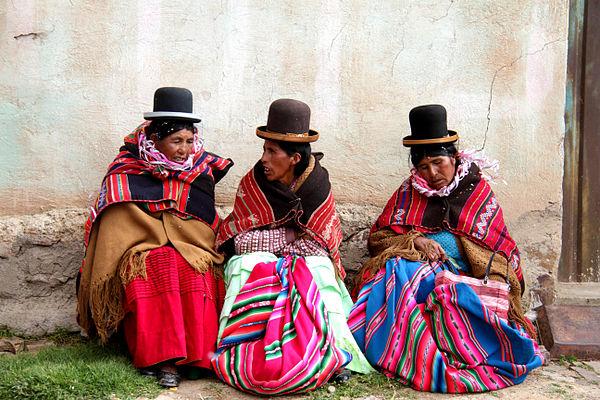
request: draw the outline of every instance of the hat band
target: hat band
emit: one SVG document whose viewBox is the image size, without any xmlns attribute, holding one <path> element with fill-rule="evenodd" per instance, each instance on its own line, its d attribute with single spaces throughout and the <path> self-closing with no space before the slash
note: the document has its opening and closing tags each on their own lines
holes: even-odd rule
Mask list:
<svg viewBox="0 0 600 400">
<path fill-rule="evenodd" d="M 282 133 L 270 131 L 266 130 L 266 127 L 259 127 L 256 131 L 257 136 L 266 139 L 289 142 L 313 142 L 317 140 L 319 136 L 318 132 L 310 130 L 309 132 L 299 133 Z"/>
<path fill-rule="evenodd" d="M 305 137 L 309 136 L 309 132 L 297 133 L 277 132 L 267 130 L 263 131 L 270 134 L 279 135 L 284 135 L 292 137 Z"/>
<path fill-rule="evenodd" d="M 422 139 L 403 139 L 403 145 L 405 146 L 416 145 L 435 144 L 453 142 L 459 139 L 458 134 L 440 138 Z"/>
</svg>

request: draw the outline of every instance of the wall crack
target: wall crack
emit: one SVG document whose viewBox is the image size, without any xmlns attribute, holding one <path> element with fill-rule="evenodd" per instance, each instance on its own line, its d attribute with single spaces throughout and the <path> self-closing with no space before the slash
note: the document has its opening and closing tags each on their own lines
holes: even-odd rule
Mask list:
<svg viewBox="0 0 600 400">
<path fill-rule="evenodd" d="M 348 24 L 348 22 L 346 22 L 341 28 L 338 32 L 332 39 L 329 50 L 328 58 L 331 59 L 331 55 L 332 49 L 336 40 L 341 34 Z"/>
<path fill-rule="evenodd" d="M 395 66 L 397 60 L 399 56 L 405 49 L 405 46 L 404 35 L 403 33 L 401 44 L 401 48 L 398 50 L 393 59 L 391 67 L 391 75 L 393 79 Z"/>
<path fill-rule="evenodd" d="M 16 40 L 24 39 L 26 38 L 30 38 L 33 40 L 39 39 L 43 39 L 47 36 L 47 32 L 43 31 L 38 31 L 40 32 L 32 32 L 21 34 L 12 37 Z"/>
<path fill-rule="evenodd" d="M 528 57 L 539 53 L 545 50 L 549 46 L 555 43 L 564 41 L 560 38 L 546 43 L 539 49 L 528 53 L 522 54 L 518 57 L 509 63 L 501 66 L 496 70 L 491 81 L 489 89 L 489 98 L 486 117 L 487 121 L 484 136 L 483 142 L 481 146 L 478 150 L 480 151 L 484 150 L 487 141 L 487 137 L 489 130 L 491 119 L 491 113 L 493 101 L 494 93 L 494 86 L 497 78 L 500 73 L 504 70 L 510 68 L 518 62 L 523 59 Z"/>
<path fill-rule="evenodd" d="M 437 22 L 447 17 L 448 17 L 450 9 L 451 9 L 454 4 L 455 0 L 450 0 L 450 3 L 447 8 L 445 12 L 445 14 L 440 17 L 436 18 L 431 18 L 432 22 Z"/>
</svg>

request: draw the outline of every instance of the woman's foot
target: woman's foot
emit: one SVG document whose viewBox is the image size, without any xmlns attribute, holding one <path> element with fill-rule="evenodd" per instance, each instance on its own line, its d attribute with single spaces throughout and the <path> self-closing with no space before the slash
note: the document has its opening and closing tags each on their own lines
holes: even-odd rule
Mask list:
<svg viewBox="0 0 600 400">
<path fill-rule="evenodd" d="M 350 379 L 351 375 L 351 371 L 347 369 L 343 369 L 333 376 L 332 380 L 336 383 L 344 383 L 348 381 Z"/>
<path fill-rule="evenodd" d="M 140 374 L 144 376 L 155 377 L 157 376 L 158 370 L 155 368 L 157 367 L 150 366 L 152 367 L 139 368 L 138 370 Z"/>
<path fill-rule="evenodd" d="M 167 388 L 178 387 L 181 381 L 181 377 L 176 368 L 174 364 L 167 364 L 160 367 L 160 369 L 157 374 L 158 382 L 160 385 Z"/>
</svg>

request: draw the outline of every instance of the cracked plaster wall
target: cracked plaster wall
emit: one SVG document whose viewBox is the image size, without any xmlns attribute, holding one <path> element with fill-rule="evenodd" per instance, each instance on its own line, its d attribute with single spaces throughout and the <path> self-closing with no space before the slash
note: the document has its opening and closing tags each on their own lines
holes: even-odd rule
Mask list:
<svg viewBox="0 0 600 400">
<path fill-rule="evenodd" d="M 323 162 L 330 172 L 337 201 L 345 207 L 347 239 L 342 250 L 353 260 L 363 256 L 365 230 L 408 172 L 408 155 L 400 140 L 409 133 L 408 111 L 418 104 L 441 103 L 447 107 L 449 128 L 460 132 L 462 148 L 484 148 L 488 155 L 500 161 L 502 179 L 495 186 L 510 229 L 523 250 L 530 283 L 557 266 L 560 249 L 568 1 L 415 1 L 380 2 L 330 1 L 283 2 L 242 1 L 198 2 L 189 0 L 120 2 L 5 0 L 0 2 L 0 210 L 3 222 L 36 224 L 31 215 L 48 211 L 70 216 L 69 210 L 84 208 L 95 196 L 97 188 L 124 135 L 141 122 L 141 113 L 151 110 L 153 90 L 162 85 L 188 86 L 195 94 L 195 109 L 201 116 L 207 149 L 234 159 L 236 164 L 217 189 L 218 204 L 230 205 L 240 176 L 260 157 L 262 141 L 253 134 L 257 125 L 265 124 L 269 102 L 282 96 L 302 99 L 312 107 L 312 125 L 322 136 L 312 149 L 326 153 Z M 74 238 L 66 252 L 74 258 L 60 265 L 71 272 L 79 266 L 74 252 L 81 251 Z M 34 269 L 45 262 L 29 256 L 22 268 Z"/>
</svg>

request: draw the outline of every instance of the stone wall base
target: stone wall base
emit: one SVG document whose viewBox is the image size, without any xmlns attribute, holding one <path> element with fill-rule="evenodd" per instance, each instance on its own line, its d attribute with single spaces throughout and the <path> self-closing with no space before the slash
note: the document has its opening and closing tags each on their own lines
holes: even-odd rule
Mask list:
<svg viewBox="0 0 600 400">
<path fill-rule="evenodd" d="M 68 208 L 32 215 L 13 217 L 0 217 L 0 272 L 2 276 L 0 290 L 0 326 L 22 335 L 44 335 L 60 330 L 79 330 L 75 320 L 75 282 L 83 254 L 83 225 L 87 216 L 86 209 Z M 530 304 L 529 290 L 533 288 L 543 295 L 552 295 L 552 271 L 557 261 L 560 247 L 560 214 L 555 208 L 525 215 L 511 226 L 511 231 L 521 248 L 527 273 L 528 291 L 525 296 L 525 303 Z M 348 276 L 347 281 L 349 285 L 358 269 L 367 257 L 366 242 L 369 229 L 380 212 L 380 207 L 348 204 L 339 204 L 338 210 L 342 223 L 344 239 L 340 249 Z M 219 208 L 220 215 L 224 215 L 231 209 Z"/>
</svg>

